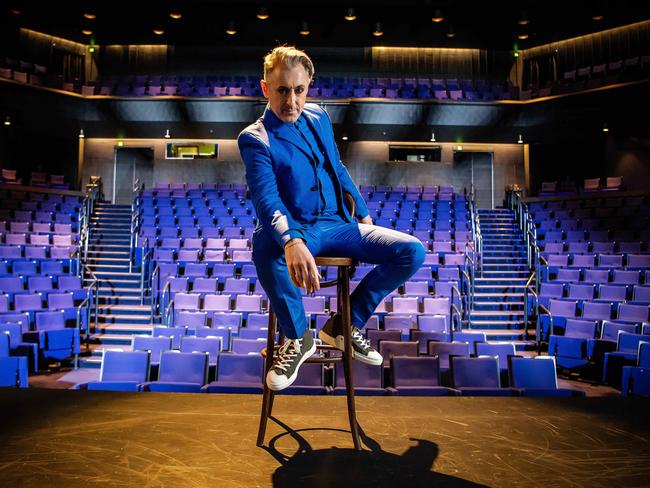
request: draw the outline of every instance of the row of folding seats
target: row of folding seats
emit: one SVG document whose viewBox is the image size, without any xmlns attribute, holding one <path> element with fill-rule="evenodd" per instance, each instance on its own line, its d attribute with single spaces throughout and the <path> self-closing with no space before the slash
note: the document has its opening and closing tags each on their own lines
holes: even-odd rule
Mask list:
<svg viewBox="0 0 650 488">
<path fill-rule="evenodd" d="M 14 232 L 2 235 L 2 242 L 7 245 L 16 246 L 23 246 L 27 245 L 38 246 L 55 246 L 57 247 L 72 246 L 77 239 L 76 235 L 68 233 L 64 234 L 51 234 L 29 233 L 12 233 Z"/>
<path fill-rule="evenodd" d="M 548 267 L 541 269 L 541 275 L 542 281 L 553 281 L 567 283 L 574 283 L 579 282 L 599 284 L 618 284 L 625 285 L 646 284 L 650 284 L 650 270 L 646 269 L 638 269 L 628 270 L 612 268 L 557 268 L 554 273 L 554 269 Z"/>
<path fill-rule="evenodd" d="M 74 264 L 70 258 L 69 249 L 65 248 L 51 248 L 51 250 L 56 250 L 60 249 L 63 256 L 67 251 L 67 258 L 61 259 L 55 259 L 51 257 L 43 259 L 26 260 L 22 258 L 18 259 L 7 258 L 0 262 L 0 276 L 8 276 L 12 275 L 17 276 L 52 275 L 57 275 L 74 272 Z"/>
<path fill-rule="evenodd" d="M 624 253 L 618 254 L 607 254 L 603 253 L 595 254 L 566 254 L 545 254 L 545 265 L 552 267 L 600 268 L 615 269 L 621 268 L 632 269 L 645 269 L 650 268 L 650 254 L 628 254 Z"/>
<path fill-rule="evenodd" d="M 619 242 L 642 241 L 647 244 L 650 239 L 650 230 L 644 227 L 637 230 L 625 229 L 611 231 L 607 229 L 591 230 L 586 231 L 582 230 L 550 230 L 542 232 L 537 232 L 537 239 L 536 244 L 543 248 L 546 244 L 554 242 L 584 242 L 591 243 L 600 242 Z"/>
<path fill-rule="evenodd" d="M 56 234 L 73 234 L 72 229 L 72 224 L 62 223 L 42 222 L 8 221 L 0 221 L 0 233 L 6 233 L 7 231 L 11 233 L 24 233 L 45 234 L 49 235 Z"/>
<path fill-rule="evenodd" d="M 539 303 L 548 307 L 549 300 L 553 298 L 566 298 L 580 301 L 589 300 L 596 300 L 610 302 L 616 305 L 621 302 L 630 302 L 638 304 L 650 304 L 650 284 L 643 285 L 623 283 L 613 284 L 579 283 L 547 282 L 540 283 Z"/>
<path fill-rule="evenodd" d="M 0 259 L 5 261 L 36 260 L 53 260 L 70 259 L 75 250 L 75 246 L 52 246 L 48 247 L 44 246 L 40 246 L 0 245 Z"/>
<path fill-rule="evenodd" d="M 12 210 L 6 207 L 2 207 L 0 210 L 0 221 L 43 222 L 76 223 L 80 213 L 75 209 L 68 211 L 28 210 Z"/>
<path fill-rule="evenodd" d="M 587 219 L 602 219 L 616 217 L 624 217 L 637 216 L 646 217 L 650 215 L 650 205 L 642 204 L 636 205 L 616 207 L 602 207 L 604 206 L 569 209 L 543 210 L 539 210 L 535 212 L 530 212 L 530 216 L 536 224 L 543 222 L 558 222 L 575 220 L 579 221 Z"/>
<path fill-rule="evenodd" d="M 624 197 L 603 195 L 603 198 L 585 198 L 551 199 L 527 203 L 528 212 L 532 214 L 539 211 L 547 210 L 551 210 L 555 211 L 565 209 L 569 209 L 573 210 L 583 208 L 602 208 L 640 207 L 649 203 L 648 197 L 642 196 L 630 196 Z M 614 215 L 613 213 L 608 216 Z"/>
<path fill-rule="evenodd" d="M 569 242 L 565 241 L 545 242 L 541 250 L 542 255 L 568 253 L 571 255 L 580 254 L 612 254 L 617 252 L 627 254 L 639 254 L 643 252 L 644 246 L 646 252 L 650 250 L 647 245 L 649 241 L 644 239 L 643 241 L 596 241 L 592 242 L 578 241 Z M 650 238 L 650 232 L 646 235 L 642 236 Z M 641 231 L 645 234 L 646 231 Z"/>
</svg>

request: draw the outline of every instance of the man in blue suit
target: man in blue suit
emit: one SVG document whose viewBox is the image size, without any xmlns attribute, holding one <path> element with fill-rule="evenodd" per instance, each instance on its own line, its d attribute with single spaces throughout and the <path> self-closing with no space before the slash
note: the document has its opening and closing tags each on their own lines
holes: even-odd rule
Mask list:
<svg viewBox="0 0 650 488">
<path fill-rule="evenodd" d="M 353 357 L 365 363 L 380 366 L 382 359 L 360 332 L 382 299 L 408 279 L 423 263 L 425 251 L 420 241 L 409 235 L 373 225 L 367 206 L 340 158 L 328 114 L 316 104 L 306 104 L 307 92 L 314 74 L 314 65 L 305 53 L 292 47 L 284 46 L 273 49 L 264 59 L 264 79 L 260 82 L 268 105 L 262 117 L 242 131 L 237 141 L 246 169 L 246 178 L 259 223 L 253 235 L 253 258 L 260 281 L 269 298 L 287 340 L 280 349 L 266 378 L 267 385 L 273 390 L 280 390 L 292 384 L 302 363 L 317 350 L 306 320 L 300 288 L 310 293 L 319 290 L 319 274 L 313 257 L 319 255 L 345 256 L 377 265 L 359 284 L 351 296 L 352 341 Z M 330 318 L 319 333 L 320 339 L 343 350 L 344 345 L 340 315 L 336 314 Z M 350 194 L 355 202 L 355 216 L 350 214 L 343 202 L 345 193 Z"/>
</svg>

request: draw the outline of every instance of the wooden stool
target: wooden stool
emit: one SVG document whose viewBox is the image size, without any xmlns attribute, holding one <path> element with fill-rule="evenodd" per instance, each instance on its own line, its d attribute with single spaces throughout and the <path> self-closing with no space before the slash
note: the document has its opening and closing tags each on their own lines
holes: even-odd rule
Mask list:
<svg viewBox="0 0 650 488">
<path fill-rule="evenodd" d="M 338 304 L 338 311 L 341 315 L 346 347 L 342 357 L 319 357 L 313 356 L 307 359 L 304 363 L 328 363 L 343 362 L 346 386 L 348 413 L 353 442 L 355 450 L 361 450 L 359 431 L 356 414 L 352 367 L 351 328 L 351 320 L 349 282 L 352 267 L 356 264 L 351 258 L 328 257 L 315 257 L 316 266 L 335 266 L 339 269 L 337 279 L 329 281 L 321 282 L 320 287 L 337 286 Z M 275 333 L 277 326 L 277 319 L 271 306 L 269 304 L 269 320 L 267 346 L 262 352 L 266 359 L 265 364 L 265 372 L 263 380 L 263 401 L 257 440 L 257 446 L 263 446 L 268 418 L 271 416 L 275 392 L 269 389 L 266 383 L 266 376 L 273 364 L 273 354 L 268 354 L 268 351 L 277 351 L 284 341 L 284 335 L 280 328 L 278 344 L 275 344 Z M 335 347 L 323 344 L 317 346 L 317 350 L 339 350 Z"/>
</svg>

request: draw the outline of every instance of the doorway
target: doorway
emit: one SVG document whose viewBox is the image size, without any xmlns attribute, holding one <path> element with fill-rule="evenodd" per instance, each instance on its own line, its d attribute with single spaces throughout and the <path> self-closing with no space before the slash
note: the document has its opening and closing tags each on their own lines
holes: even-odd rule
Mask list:
<svg viewBox="0 0 650 488">
<path fill-rule="evenodd" d="M 476 207 L 484 209 L 494 209 L 495 205 L 494 183 L 493 160 L 493 152 L 454 151 L 454 171 L 463 175 L 470 182 L 466 185 L 469 189 L 470 185 L 474 187 Z"/>
<path fill-rule="evenodd" d="M 136 180 L 145 184 L 145 187 L 151 187 L 153 179 L 154 151 L 152 147 L 147 147 L 131 148 L 116 148 L 114 164 L 114 172 L 113 193 L 112 202 L 115 204 L 133 204 L 133 188 Z"/>
</svg>

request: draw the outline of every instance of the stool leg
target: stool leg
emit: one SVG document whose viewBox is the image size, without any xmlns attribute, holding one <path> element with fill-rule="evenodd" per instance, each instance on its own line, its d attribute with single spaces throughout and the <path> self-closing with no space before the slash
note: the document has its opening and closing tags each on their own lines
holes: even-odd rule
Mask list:
<svg viewBox="0 0 650 488">
<path fill-rule="evenodd" d="M 340 309 L 342 317 L 344 336 L 345 350 L 343 354 L 343 363 L 346 382 L 346 390 L 348 413 L 352 437 L 355 450 L 361 450 L 359 435 L 359 429 L 356 414 L 354 387 L 352 369 L 351 323 L 349 284 L 349 269 L 345 266 L 339 266 L 339 281 L 338 285 Z"/>
<path fill-rule="evenodd" d="M 264 440 L 268 418 L 271 414 L 273 401 L 273 391 L 269 389 L 266 383 L 266 375 L 271 368 L 273 363 L 274 347 L 275 340 L 276 318 L 272 309 L 269 305 L 269 319 L 267 339 L 266 353 L 264 375 L 262 379 L 263 385 L 263 394 L 259 428 L 258 427 L 257 447 L 264 445 Z"/>
</svg>

